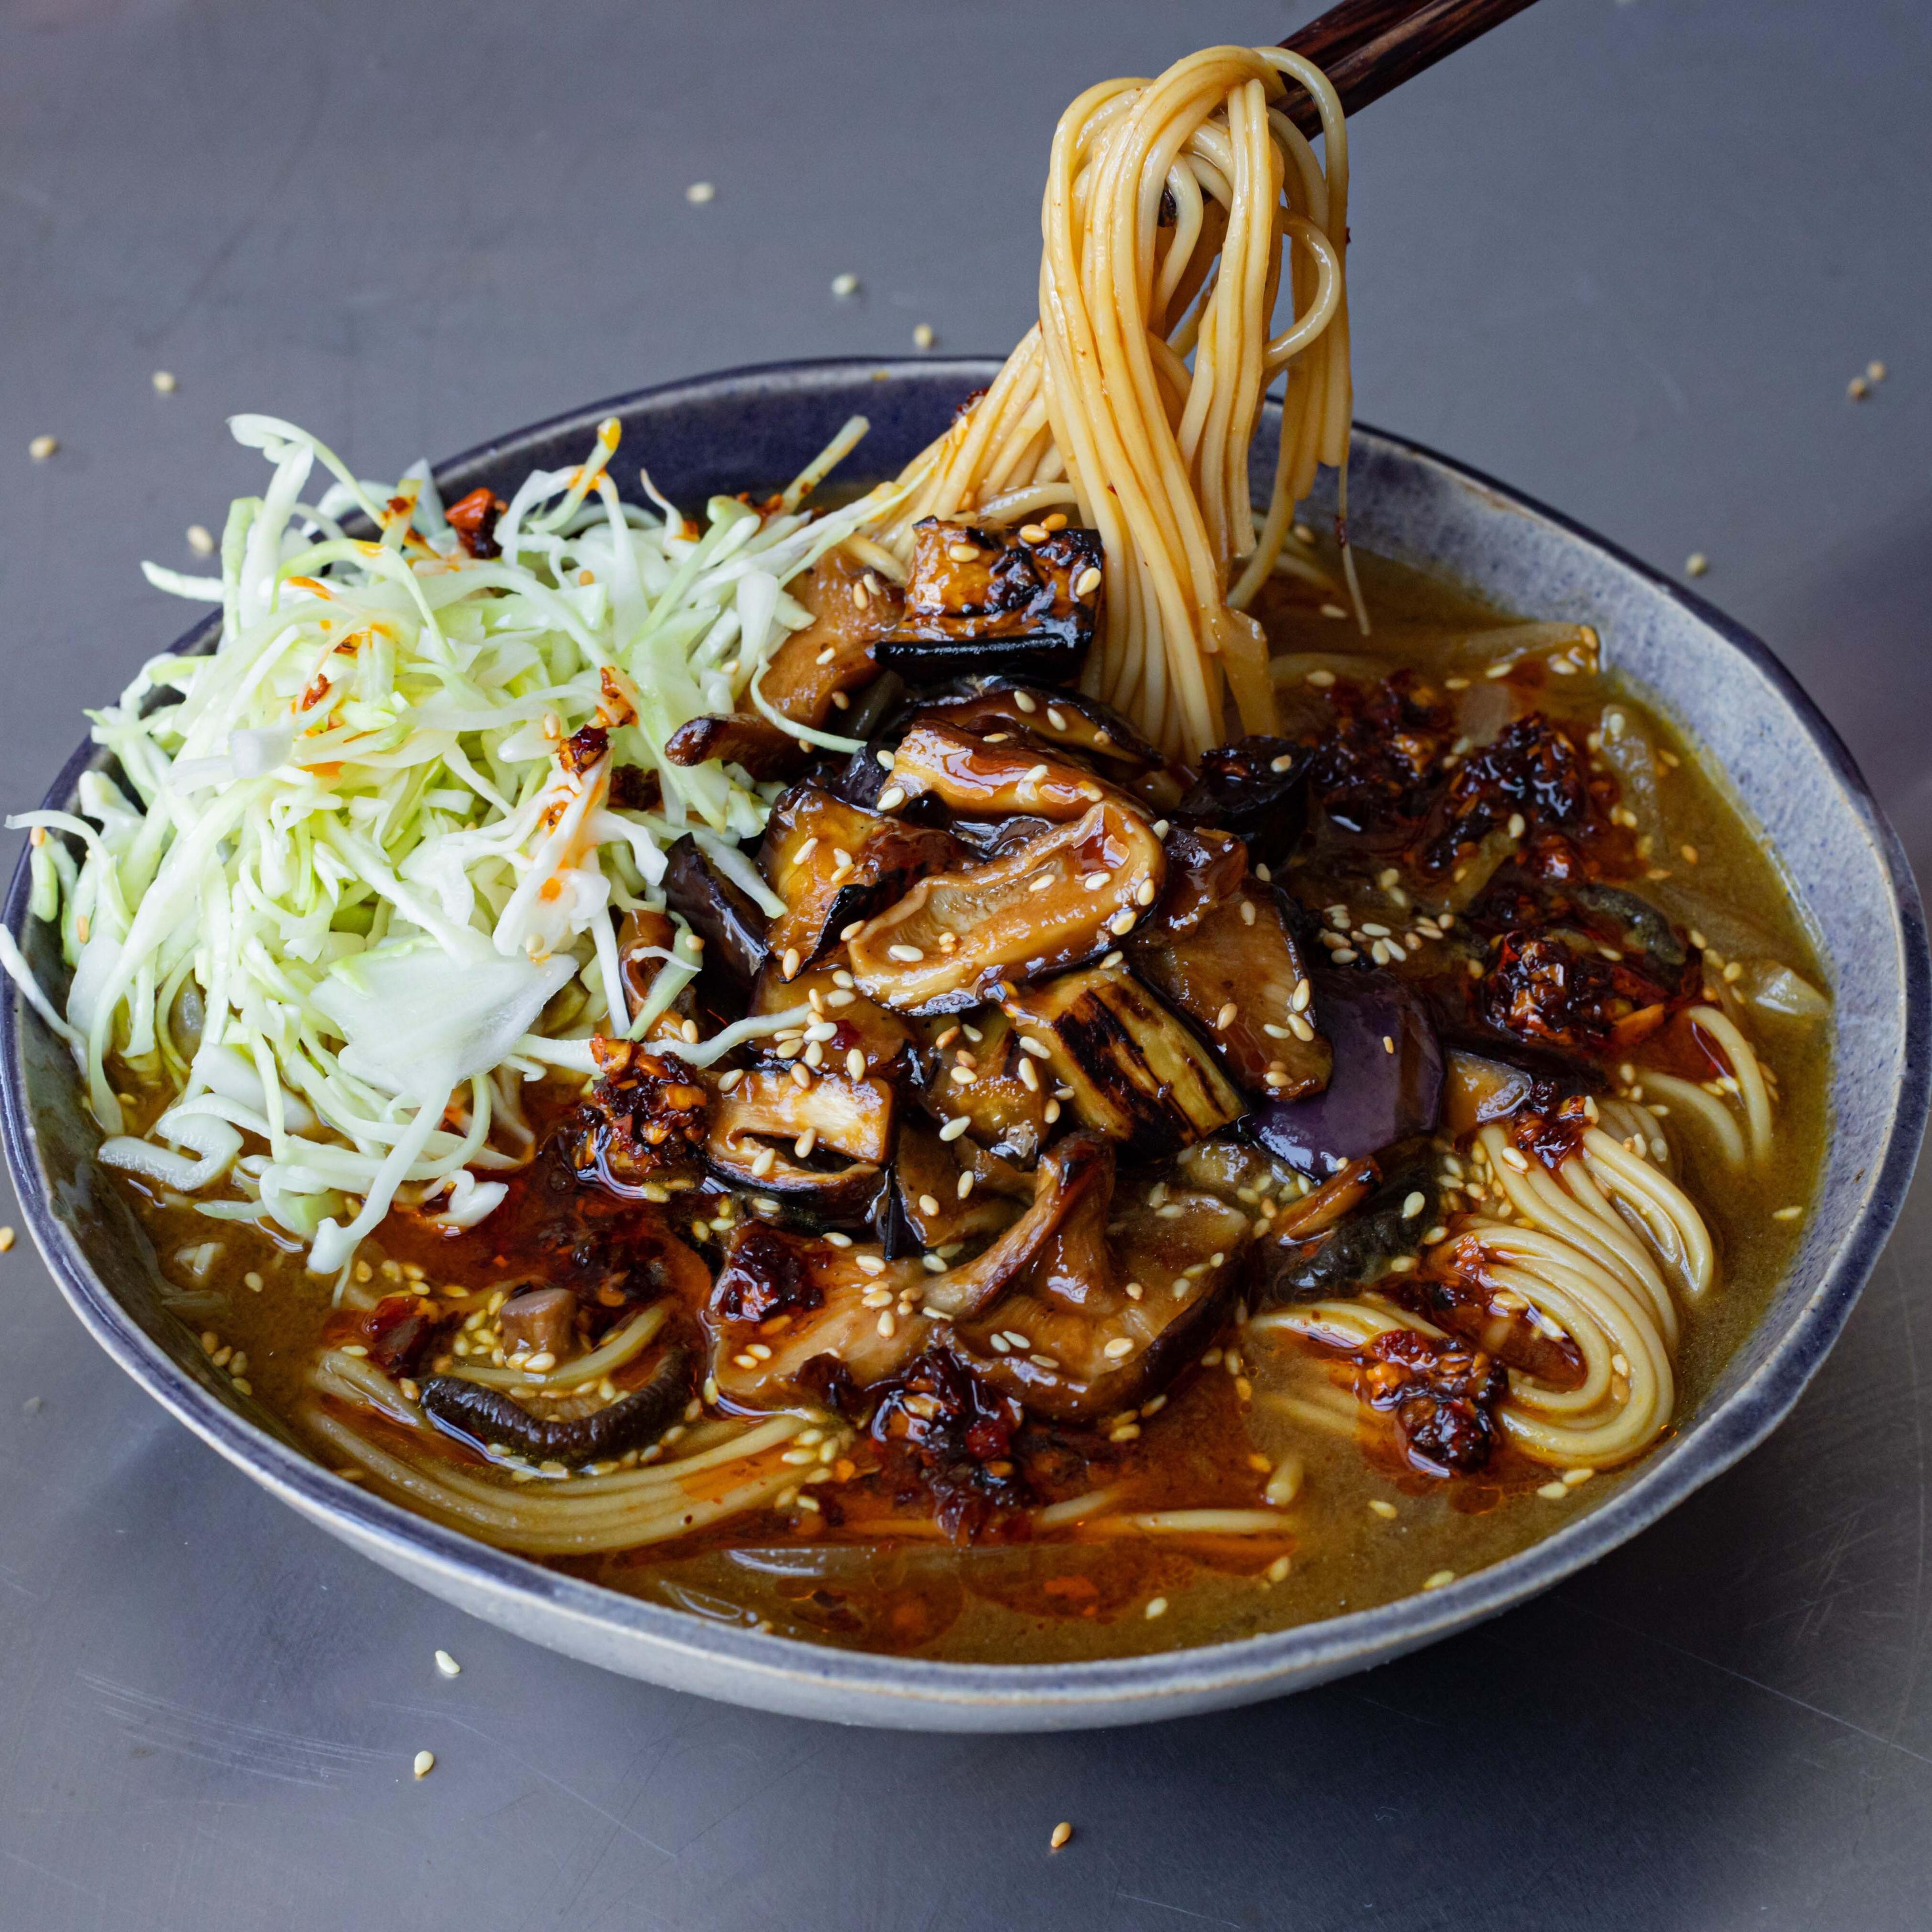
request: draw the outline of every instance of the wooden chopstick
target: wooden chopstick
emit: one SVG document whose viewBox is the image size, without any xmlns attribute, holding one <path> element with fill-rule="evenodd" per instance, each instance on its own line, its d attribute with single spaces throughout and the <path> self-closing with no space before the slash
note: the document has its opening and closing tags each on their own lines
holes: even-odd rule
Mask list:
<svg viewBox="0 0 1932 1932">
<path fill-rule="evenodd" d="M 1281 43 L 1321 67 L 1339 95 L 1345 112 L 1352 113 L 1534 3 L 1532 0 L 1344 0 Z M 1319 132 L 1319 121 L 1312 101 L 1292 92 L 1284 111 L 1311 138 Z"/>
</svg>

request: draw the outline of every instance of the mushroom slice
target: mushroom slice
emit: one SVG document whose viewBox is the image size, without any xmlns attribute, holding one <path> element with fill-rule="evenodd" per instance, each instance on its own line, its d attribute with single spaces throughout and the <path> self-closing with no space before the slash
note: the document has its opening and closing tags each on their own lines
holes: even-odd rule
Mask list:
<svg viewBox="0 0 1932 1932">
<path fill-rule="evenodd" d="M 1029 734 L 1015 731 L 1003 742 L 992 744 L 952 723 L 928 717 L 914 722 L 895 751 L 890 782 L 909 799 L 931 794 L 955 812 L 981 818 L 1025 814 L 1055 820 L 1081 817 L 1112 790 L 1083 766 L 1058 755 Z"/>
<path fill-rule="evenodd" d="M 916 1302 L 930 1276 L 915 1261 L 887 1262 L 875 1246 L 848 1247 L 753 1221 L 735 1230 L 726 1244 L 724 1264 L 703 1320 L 712 1346 L 712 1372 L 722 1402 L 739 1409 L 794 1408 L 866 1388 L 895 1373 L 926 1343 L 934 1324 L 918 1312 Z"/>
<path fill-rule="evenodd" d="M 800 1085 L 788 1070 L 760 1066 L 747 1071 L 717 1096 L 705 1153 L 712 1170 L 736 1184 L 809 1204 L 830 1219 L 860 1216 L 875 1193 L 892 1143 L 895 1098 L 890 1084 L 827 1073 Z"/>
<path fill-rule="evenodd" d="M 1111 1150 L 1101 1172 L 1058 1226 L 1027 1276 L 979 1315 L 956 1326 L 954 1346 L 968 1354 L 975 1371 L 1038 1414 L 1069 1421 L 1089 1421 L 1132 1406 L 1173 1376 L 1191 1355 L 1238 1276 L 1249 1234 L 1245 1216 L 1211 1196 L 1162 1187 L 1124 1202 L 1115 1196 Z"/>
<path fill-rule="evenodd" d="M 1034 1186 L 1029 1177 L 968 1138 L 945 1143 L 924 1125 L 908 1120 L 900 1129 L 894 1161 L 894 1176 L 905 1222 L 920 1246 L 927 1250 L 995 1236 L 1007 1229 L 1034 1196 Z"/>
<path fill-rule="evenodd" d="M 1042 1066 L 1058 1089 L 1070 1090 L 1072 1106 L 1082 1122 L 1123 1145 L 1129 1157 L 1148 1160 L 1166 1156 L 1228 1125 L 1243 1112 L 1240 1098 L 1194 1034 L 1127 972 L 1104 967 L 1065 976 L 1018 995 L 1005 1008 L 1022 1037 L 1047 1049 Z"/>
<path fill-rule="evenodd" d="M 1079 1132 L 1064 1137 L 1040 1162 L 1034 1175 L 1033 1201 L 1018 1220 L 979 1256 L 936 1277 L 928 1276 L 922 1304 L 928 1312 L 957 1321 L 969 1320 L 988 1307 L 1042 1256 L 1052 1235 L 1087 1198 L 1097 1192 L 1103 1202 L 1112 1186 L 1113 1161 L 1111 1148 L 1096 1135 Z"/>
<path fill-rule="evenodd" d="M 808 746 L 760 715 L 736 713 L 702 716 L 690 719 L 672 734 L 664 746 L 669 762 L 687 768 L 714 761 L 740 765 L 754 779 L 762 782 L 785 779 L 800 770 L 811 755 Z"/>
<path fill-rule="evenodd" d="M 1311 980 L 1274 892 L 1246 881 L 1232 896 L 1196 916 L 1190 931 L 1164 930 L 1154 922 L 1134 937 L 1129 950 L 1136 970 L 1209 1035 L 1223 1064 L 1240 1087 L 1251 1094 L 1290 1099 L 1325 1088 L 1333 1066 L 1330 1050 L 1313 1024 Z"/>
<path fill-rule="evenodd" d="M 995 684 L 968 697 L 938 700 L 921 707 L 919 718 L 945 722 L 990 743 L 998 743 L 1008 734 L 1024 731 L 1035 740 L 1132 770 L 1149 770 L 1163 764 L 1162 755 L 1123 716 L 1102 703 L 1070 690 Z"/>
<path fill-rule="evenodd" d="M 974 671 L 1040 675 L 1070 680 L 1079 670 L 1092 638 L 1102 587 L 1103 544 L 1097 530 L 1064 529 L 1034 544 L 1000 531 L 927 518 L 914 526 L 914 554 L 901 622 L 876 648 L 877 659 L 913 682 L 933 682 Z"/>
<path fill-rule="evenodd" d="M 760 870 L 788 908 L 772 922 L 768 940 L 772 953 L 782 959 L 795 951 L 802 962 L 836 941 L 844 928 L 900 898 L 916 880 L 958 861 L 961 848 L 945 832 L 912 825 L 850 805 L 814 785 L 802 783 L 785 793 L 772 808 L 759 857 Z"/>
<path fill-rule="evenodd" d="M 824 728 L 842 694 L 872 682 L 878 675 L 873 646 L 898 620 L 902 602 L 898 588 L 838 549 L 788 584 L 787 592 L 812 614 L 812 622 L 781 644 L 759 680 L 760 693 L 781 716 L 815 729 Z M 767 780 L 790 776 L 810 757 L 808 747 L 760 713 L 748 711 L 693 718 L 673 734 L 665 748 L 671 763 L 691 766 L 714 759 L 741 764 L 754 779 Z"/>
<path fill-rule="evenodd" d="M 898 1011 L 923 1013 L 958 1011 L 980 1003 L 1000 982 L 1031 980 L 1082 961 L 1126 932 L 1158 896 L 1165 877 L 1165 855 L 1146 821 L 1122 806 L 1106 801 L 992 863 L 924 878 L 902 898 L 868 922 L 849 943 L 854 976 L 861 990 Z"/>
<path fill-rule="evenodd" d="M 995 1008 L 976 1012 L 966 1022 L 949 1019 L 931 1040 L 933 1070 L 923 1096 L 927 1109 L 943 1124 L 964 1117 L 966 1135 L 979 1144 L 1023 1166 L 1031 1167 L 1046 1139 L 1052 1078 L 1042 1065 L 1020 1050 L 1007 1017 Z"/>
<path fill-rule="evenodd" d="M 742 983 L 748 986 L 764 964 L 767 952 L 766 915 L 746 892 L 716 871 L 689 834 L 678 838 L 668 850 L 663 888 L 669 908 L 681 915 L 704 944 L 707 962 L 720 968 Z"/>
<path fill-rule="evenodd" d="M 862 1078 L 890 1079 L 906 1070 L 914 1046 L 914 1034 L 907 1022 L 856 991 L 849 972 L 830 965 L 805 968 L 791 981 L 784 980 L 775 962 L 769 962 L 754 986 L 748 1012 L 753 1016 L 788 1012 L 809 1004 L 816 1016 L 807 1024 L 814 1036 L 802 1042 L 808 1069 L 826 1068 L 851 1076 L 850 1054 L 856 1047 L 866 1061 Z"/>
</svg>

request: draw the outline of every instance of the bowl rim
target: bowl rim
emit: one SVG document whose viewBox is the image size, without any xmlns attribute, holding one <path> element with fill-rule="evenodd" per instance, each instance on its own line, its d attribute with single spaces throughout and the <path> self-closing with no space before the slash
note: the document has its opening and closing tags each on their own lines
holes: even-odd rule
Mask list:
<svg viewBox="0 0 1932 1932">
<path fill-rule="evenodd" d="M 1864 1205 L 1822 1264 L 1814 1292 L 1754 1371 L 1609 1500 L 1509 1556 L 1437 1589 L 1277 1631 L 1145 1655 L 1042 1664 L 968 1664 L 836 1648 L 706 1619 L 562 1574 L 419 1516 L 336 1476 L 325 1464 L 232 1408 L 172 1360 L 118 1302 L 87 1262 L 51 1199 L 26 1102 L 22 1045 L 25 1000 L 10 982 L 0 1002 L 0 1135 L 28 1229 L 62 1292 L 103 1350 L 171 1414 L 279 1498 L 400 1574 L 436 1573 L 466 1605 L 487 1597 L 525 1636 L 566 1625 L 621 1642 L 623 1657 L 650 1660 L 650 1677 L 675 1684 L 680 1660 L 740 1701 L 795 1709 L 847 1699 L 837 1714 L 862 1721 L 912 1722 L 967 1708 L 1123 1723 L 1255 1697 L 1386 1660 L 1446 1636 L 1553 1586 L 1635 1535 L 1753 1449 L 1784 1418 L 1840 1332 L 1900 1210 L 1926 1125 L 1932 1048 L 1932 964 L 1919 891 L 1901 845 L 1848 749 L 1790 673 L 1761 640 L 1700 598 L 1574 520 L 1479 471 L 1412 440 L 1357 422 L 1353 436 L 1531 518 L 1659 592 L 1748 662 L 1779 696 L 1825 760 L 1862 824 L 1887 880 L 1904 986 L 1903 1046 L 1897 1102 Z M 571 410 L 480 443 L 434 466 L 438 477 L 636 409 L 917 380 L 982 386 L 1001 366 L 995 358 L 812 358 L 755 364 L 660 383 Z M 64 808 L 97 748 L 86 740 L 61 767 L 44 802 Z M 3 918 L 16 940 L 24 936 L 31 881 L 24 848 L 8 888 Z M 176 640 L 170 652 L 193 649 L 220 620 L 211 616 Z"/>
</svg>

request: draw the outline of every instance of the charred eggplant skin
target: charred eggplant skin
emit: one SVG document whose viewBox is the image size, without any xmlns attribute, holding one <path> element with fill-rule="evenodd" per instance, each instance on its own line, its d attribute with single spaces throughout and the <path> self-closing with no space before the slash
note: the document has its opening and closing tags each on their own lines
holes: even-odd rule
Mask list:
<svg viewBox="0 0 1932 1932">
<path fill-rule="evenodd" d="M 748 990 L 768 956 L 766 916 L 745 892 L 716 871 L 690 834 L 676 840 L 668 851 L 663 888 L 669 908 L 681 915 L 704 944 L 706 963 L 719 967 Z"/>
<path fill-rule="evenodd" d="M 968 672 L 1002 673 L 1066 682 L 1078 674 L 1091 641 L 1100 595 L 1100 577 L 1105 551 L 1097 531 L 1066 528 L 1033 544 L 1001 531 L 928 518 L 915 526 L 913 566 L 900 625 L 875 646 L 876 659 L 914 683 L 940 682 Z"/>
<path fill-rule="evenodd" d="M 1120 1144 L 1129 1159 L 1155 1160 L 1230 1124 L 1243 1111 L 1240 1098 L 1192 1030 L 1129 973 L 1104 967 L 1066 975 L 1018 995 L 1005 1009 L 1024 1043 L 1045 1048 L 1042 1064 L 1061 1086 L 1072 1090 L 1072 1107 L 1088 1126 Z"/>
<path fill-rule="evenodd" d="M 1441 1046 L 1420 998 L 1403 982 L 1382 971 L 1349 968 L 1319 970 L 1314 974 L 1314 1016 L 1333 1053 L 1333 1070 L 1326 1091 L 1305 1099 L 1267 1103 L 1250 1118 L 1249 1130 L 1264 1147 L 1303 1173 L 1324 1180 L 1352 1160 L 1376 1154 L 1411 1135 L 1432 1131 L 1438 1118 L 1444 1079 Z"/>
<path fill-rule="evenodd" d="M 1306 824 L 1309 770 L 1313 755 L 1310 748 L 1283 738 L 1255 734 L 1204 754 L 1198 781 L 1184 800 L 1175 815 L 1185 824 L 1217 828 L 1243 838 L 1252 862 L 1275 866 L 1283 861 L 1300 842 Z"/>
</svg>

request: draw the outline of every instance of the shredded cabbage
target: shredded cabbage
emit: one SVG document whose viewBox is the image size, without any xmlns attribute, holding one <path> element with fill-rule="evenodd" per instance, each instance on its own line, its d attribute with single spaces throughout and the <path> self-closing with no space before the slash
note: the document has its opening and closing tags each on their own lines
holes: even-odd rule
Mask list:
<svg viewBox="0 0 1932 1932">
<path fill-rule="evenodd" d="M 33 910 L 56 926 L 71 979 L 62 1015 L 8 939 L 0 962 L 74 1052 L 110 1162 L 184 1196 L 230 1190 L 196 1204 L 212 1218 L 270 1223 L 306 1244 L 316 1272 L 340 1271 L 400 1194 L 472 1226 L 502 1200 L 502 1184 L 478 1178 L 529 1158 L 517 1087 L 551 1067 L 587 1073 L 593 1033 L 642 1033 L 696 971 L 697 949 L 682 928 L 644 1012 L 631 1020 L 620 974 L 614 922 L 626 910 L 662 908 L 665 848 L 687 830 L 747 886 L 737 842 L 762 830 L 770 800 L 740 767 L 669 764 L 664 742 L 692 716 L 763 705 L 755 681 L 783 639 L 809 620 L 784 586 L 892 503 L 894 487 L 819 518 L 796 506 L 865 429 L 857 418 L 791 490 L 765 510 L 718 496 L 700 529 L 643 483 L 662 516 L 623 503 L 608 472 L 620 429 L 607 421 L 584 464 L 526 478 L 496 526 L 496 557 L 470 556 L 421 464 L 392 487 L 360 481 L 316 439 L 278 418 L 243 415 L 230 428 L 273 465 L 265 494 L 231 506 L 217 581 L 143 566 L 160 588 L 220 604 L 221 636 L 212 656 L 152 660 L 92 727 L 124 776 L 82 779 L 79 813 L 26 812 L 6 822 L 33 828 Z M 130 1134 L 110 1058 L 167 1106 L 143 1136 Z M 656 771 L 662 804 L 649 812 L 612 804 L 614 764 Z M 379 536 L 351 539 L 339 520 L 360 514 Z M 318 468 L 333 479 L 312 505 L 302 495 Z"/>
</svg>

